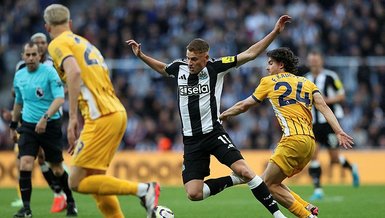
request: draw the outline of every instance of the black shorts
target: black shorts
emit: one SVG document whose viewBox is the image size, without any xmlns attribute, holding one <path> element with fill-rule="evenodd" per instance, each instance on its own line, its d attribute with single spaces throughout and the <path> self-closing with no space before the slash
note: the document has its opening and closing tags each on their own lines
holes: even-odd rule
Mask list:
<svg viewBox="0 0 385 218">
<path fill-rule="evenodd" d="M 243 158 L 239 150 L 235 146 L 229 136 L 221 126 L 215 128 L 212 132 L 198 136 L 183 136 L 184 148 L 184 156 L 183 169 L 182 176 L 184 184 L 191 180 L 196 179 L 203 180 L 205 177 L 210 175 L 210 155 L 214 155 L 221 163 L 229 167 L 235 162 Z"/>
<path fill-rule="evenodd" d="M 313 129 L 316 141 L 317 142 L 322 145 L 329 149 L 333 149 L 338 148 L 339 142 L 338 144 L 338 139 L 331 126 L 327 123 L 323 123 L 321 124 L 315 124 L 313 125 Z"/>
<path fill-rule="evenodd" d="M 61 127 L 61 120 L 52 120 L 47 123 L 46 132 L 42 134 L 35 133 L 36 124 L 23 121 L 21 126 L 18 128 L 18 132 L 20 135 L 18 143 L 19 149 L 19 157 L 27 155 L 36 157 L 38 153 L 40 147 L 44 150 L 45 156 L 45 161 L 52 163 L 59 163 L 63 161 L 63 157 L 62 152 L 63 147 Z"/>
</svg>

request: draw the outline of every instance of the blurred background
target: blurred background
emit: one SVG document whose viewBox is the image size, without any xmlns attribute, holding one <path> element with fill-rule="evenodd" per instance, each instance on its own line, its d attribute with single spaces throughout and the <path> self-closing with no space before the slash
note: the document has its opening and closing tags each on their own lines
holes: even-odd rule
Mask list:
<svg viewBox="0 0 385 218">
<path fill-rule="evenodd" d="M 101 51 L 109 66 L 116 93 L 127 109 L 128 121 L 126 133 L 119 149 L 140 151 L 155 150 L 183 150 L 180 121 L 177 105 L 176 88 L 173 79 L 161 78 L 135 57 L 130 48 L 123 43 L 128 39 L 134 39 L 141 43 L 144 52 L 166 63 L 185 56 L 185 47 L 192 38 L 200 37 L 208 41 L 211 46 L 210 56 L 216 58 L 240 53 L 270 32 L 280 15 L 287 14 L 293 18 L 292 23 L 288 25 L 285 30 L 271 45 L 268 50 L 283 46 L 290 47 L 301 60 L 300 72 L 307 73 L 305 58 L 308 51 L 314 48 L 321 49 L 325 56 L 326 68 L 334 70 L 338 73 L 344 85 L 347 97 L 344 103 L 345 117 L 341 122 L 347 133 L 354 136 L 357 149 L 385 149 L 385 137 L 385 4 L 384 0 L 322 0 L 292 0 L 257 1 L 225 0 L 130 0 L 126 1 L 110 0 L 77 1 L 31 0 L 2 0 L 0 7 L 0 105 L 2 112 L 0 120 L 0 150 L 13 150 L 13 145 L 8 136 L 9 132 L 8 125 L 10 118 L 8 111 L 12 108 L 13 102 L 10 92 L 16 64 L 20 59 L 23 44 L 36 32 L 45 32 L 43 16 L 44 7 L 52 3 L 62 3 L 70 8 L 74 32 L 85 37 Z M 242 149 L 272 149 L 281 136 L 281 131 L 268 101 L 260 106 L 243 115 L 233 119 L 225 125 L 235 144 Z M 228 74 L 225 81 L 222 99 L 221 111 L 252 94 L 262 76 L 266 75 L 265 65 L 266 59 L 262 54 L 260 57 Z M 68 105 L 64 105 L 64 121 L 63 130 L 65 133 Z"/>
</svg>

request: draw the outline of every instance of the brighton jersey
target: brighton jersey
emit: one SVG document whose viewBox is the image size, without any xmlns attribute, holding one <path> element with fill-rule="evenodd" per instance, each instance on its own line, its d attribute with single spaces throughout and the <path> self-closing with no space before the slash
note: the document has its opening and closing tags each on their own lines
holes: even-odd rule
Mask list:
<svg viewBox="0 0 385 218">
<path fill-rule="evenodd" d="M 261 79 L 261 81 L 252 96 L 257 102 L 261 102 L 267 97 L 272 105 L 272 106 L 282 129 L 284 136 L 299 135 L 308 135 L 314 137 L 314 134 L 312 128 L 312 119 L 311 110 L 313 103 L 313 94 L 319 91 L 316 85 L 312 82 L 303 77 L 296 76 L 290 73 L 279 73 L 279 74 L 267 76 Z"/>
<path fill-rule="evenodd" d="M 65 31 L 53 40 L 51 42 L 48 47 L 49 53 L 53 59 L 55 67 L 63 81 L 66 82 L 66 76 L 62 67 L 63 61 L 68 57 L 73 56 L 76 60 L 80 68 L 82 81 L 80 93 L 78 100 L 80 110 L 84 118 L 93 120 L 105 115 L 119 111 L 125 111 L 123 106 L 115 94 L 109 75 L 109 71 L 99 50 L 82 37 L 75 34 L 70 31 Z"/>
<path fill-rule="evenodd" d="M 33 72 L 28 72 L 28 68 L 25 67 L 16 72 L 14 79 L 15 101 L 18 104 L 23 104 L 22 112 L 24 121 L 32 123 L 38 123 L 41 118 L 51 105 L 55 98 L 64 98 L 64 89 L 61 81 L 56 71 L 52 66 L 48 66 L 44 64 L 39 64 L 37 70 Z M 59 112 L 57 112 L 51 116 L 51 119 L 59 119 L 61 116 Z"/>
<path fill-rule="evenodd" d="M 216 125 L 220 125 L 218 118 L 219 117 L 220 101 L 224 80 L 224 76 L 230 69 L 235 67 L 237 60 L 236 56 L 230 56 L 217 59 L 213 59 L 209 60 L 205 68 L 200 72 L 196 74 L 190 74 L 187 63 L 184 59 L 177 60 L 170 64 L 165 68 L 166 72 L 177 80 L 178 90 L 178 100 L 183 132 L 183 136 L 194 136 L 208 133 L 212 131 Z"/>
</svg>

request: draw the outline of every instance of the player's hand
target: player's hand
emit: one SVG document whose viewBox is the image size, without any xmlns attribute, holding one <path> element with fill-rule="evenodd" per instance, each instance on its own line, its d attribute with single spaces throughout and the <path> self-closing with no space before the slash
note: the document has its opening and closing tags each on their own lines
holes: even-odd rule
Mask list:
<svg viewBox="0 0 385 218">
<path fill-rule="evenodd" d="M 280 17 L 276 23 L 275 26 L 274 30 L 278 32 L 279 33 L 281 33 L 284 29 L 286 23 L 290 23 L 291 21 L 291 17 L 287 15 L 284 15 Z"/>
<path fill-rule="evenodd" d="M 339 145 L 344 147 L 346 149 L 351 149 L 353 144 L 354 144 L 353 139 L 353 138 L 344 132 L 343 131 L 337 134 L 336 135 L 338 139 L 339 143 Z"/>
<path fill-rule="evenodd" d="M 75 119 L 71 119 L 71 117 L 68 124 L 67 133 L 67 138 L 69 146 L 68 151 L 68 153 L 72 155 L 74 151 L 78 137 L 79 137 L 78 132 L 78 122 L 77 118 Z"/>
<path fill-rule="evenodd" d="M 141 55 L 141 44 L 136 42 L 135 40 L 129 39 L 131 40 L 127 40 L 126 43 L 127 45 L 131 46 L 133 53 L 138 57 L 142 56 Z"/>
<path fill-rule="evenodd" d="M 35 128 L 35 132 L 39 134 L 45 133 L 47 124 L 47 120 L 43 118 L 41 118 L 37 124 Z"/>
<path fill-rule="evenodd" d="M 228 120 L 228 116 L 225 116 L 223 112 L 221 115 L 220 113 L 219 119 L 222 121 L 227 121 Z"/>
<path fill-rule="evenodd" d="M 10 129 L 10 137 L 14 143 L 17 143 L 18 139 L 18 135 L 16 131 L 17 130 Z"/>
</svg>

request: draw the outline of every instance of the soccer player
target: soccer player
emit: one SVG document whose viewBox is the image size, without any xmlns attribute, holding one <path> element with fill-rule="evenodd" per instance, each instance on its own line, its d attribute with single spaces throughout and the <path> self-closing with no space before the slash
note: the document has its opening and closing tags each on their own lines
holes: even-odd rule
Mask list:
<svg viewBox="0 0 385 218">
<path fill-rule="evenodd" d="M 345 98 L 345 93 L 343 85 L 336 72 L 323 68 L 323 58 L 320 51 L 314 50 L 307 55 L 307 60 L 310 71 L 304 76 L 309 80 L 314 82 L 320 89 L 326 103 L 335 114 L 338 119 L 343 119 L 343 110 L 341 104 Z M 358 170 L 356 165 L 351 165 L 349 161 L 341 154 L 339 154 L 338 141 L 336 136 L 331 127 L 327 122 L 325 117 L 314 107 L 312 111 L 313 121 L 313 127 L 316 143 L 325 146 L 328 150 L 330 161 L 330 170 L 334 164 L 341 164 L 342 167 L 350 170 L 352 174 L 354 188 L 359 186 L 359 177 Z M 313 194 L 309 200 L 315 200 L 322 199 L 324 194 L 322 189 L 320 180 L 322 171 L 321 166 L 318 160 L 318 153 L 319 147 L 318 145 L 316 151 L 309 165 L 309 173 L 312 178 L 315 189 Z"/>
<path fill-rule="evenodd" d="M 315 217 L 318 213 L 318 208 L 305 201 L 281 182 L 288 177 L 292 177 L 303 169 L 312 157 L 315 150 L 315 141 L 312 126 L 312 122 L 311 109 L 313 104 L 326 118 L 336 134 L 340 146 L 350 149 L 353 142 L 352 138 L 343 131 L 338 122 L 334 114 L 326 104 L 316 85 L 312 82 L 303 77 L 296 76 L 298 60 L 289 48 L 280 48 L 267 52 L 268 60 L 267 71 L 271 74 L 261 79 L 260 83 L 252 95 L 244 100 L 238 102 L 233 106 L 222 113 L 219 118 L 225 120 L 232 116 L 245 112 L 250 108 L 268 98 L 273 108 L 277 118 L 282 128 L 283 135 L 274 152 L 262 177 L 267 185 L 274 198 L 283 206 L 298 217 Z"/>
<path fill-rule="evenodd" d="M 195 201 L 203 200 L 210 196 L 218 193 L 227 187 L 247 182 L 254 196 L 276 217 L 284 217 L 261 178 L 252 171 L 218 120 L 221 95 L 224 77 L 233 67 L 238 67 L 254 59 L 263 52 L 284 28 L 286 23 L 290 21 L 290 16 L 285 15 L 280 17 L 271 33 L 245 51 L 235 56 L 224 57 L 217 59 L 209 59 L 209 44 L 202 39 L 194 39 L 187 45 L 186 58 L 177 60 L 168 65 L 145 54 L 141 51 L 141 45 L 132 39 L 125 42 L 131 46 L 135 55 L 157 72 L 166 77 L 173 77 L 177 80 L 179 103 L 179 108 L 183 129 L 184 157 L 182 177 L 186 192 L 189 199 Z M 204 178 L 210 174 L 210 155 L 215 156 L 220 162 L 233 170 L 233 175 L 204 181 Z"/>
<path fill-rule="evenodd" d="M 32 213 L 30 206 L 30 202 L 32 190 L 31 175 L 35 159 L 41 147 L 46 155 L 46 160 L 49 164 L 55 178 L 60 184 L 67 197 L 67 216 L 76 216 L 77 214 L 73 197 L 68 185 L 68 174 L 64 169 L 62 164 L 63 158 L 62 154 L 61 127 L 61 115 L 58 111 L 60 107 L 64 102 L 64 89 L 58 75 L 54 68 L 40 63 L 40 56 L 38 46 L 32 42 L 28 42 L 23 49 L 23 59 L 27 66 L 16 72 L 14 79 L 15 100 L 10 128 L 11 138 L 15 137 L 19 121 L 22 113 L 22 123 L 18 131 L 20 135 L 18 142 L 20 162 L 19 171 L 19 184 L 23 203 L 23 207 L 13 217 L 31 217 Z"/>
<path fill-rule="evenodd" d="M 60 185 L 60 181 L 56 181 L 53 173 L 45 159 L 44 151 L 40 147 L 38 155 L 38 163 L 45 179 L 54 193 L 54 200 L 51 207 L 51 212 L 55 213 L 63 211 L 67 207 L 66 196 L 62 189 Z M 43 33 L 36 33 L 31 36 L 31 41 L 38 45 L 40 57 L 40 63 L 53 67 L 53 62 L 47 51 L 48 44 L 46 35 Z M 24 60 L 23 60 L 18 63 L 16 67 L 16 71 L 17 71 L 27 66 Z M 17 207 L 22 206 L 22 202 L 20 198 L 11 203 L 11 205 Z M 15 150 L 17 150 L 17 145 L 15 142 Z"/>
<path fill-rule="evenodd" d="M 116 195 L 135 195 L 139 197 L 147 213 L 147 217 L 152 217 L 154 207 L 157 206 L 160 192 L 159 184 L 155 182 L 149 183 L 142 183 L 132 182 L 105 175 L 108 167 L 120 143 L 125 131 L 127 119 L 125 109 L 115 94 L 109 75 L 109 71 L 99 50 L 84 38 L 71 32 L 71 26 L 70 13 L 67 7 L 59 4 L 52 4 L 45 9 L 44 14 L 45 26 L 52 39 L 49 45 L 48 50 L 61 77 L 67 83 L 69 103 L 69 122 L 67 130 L 67 137 L 69 145 L 69 153 L 73 155 L 69 181 L 72 190 L 85 194 L 92 194 L 96 201 L 98 207 L 105 217 L 124 217 Z M 84 127 L 79 136 L 78 107 L 84 119 Z"/>
</svg>

